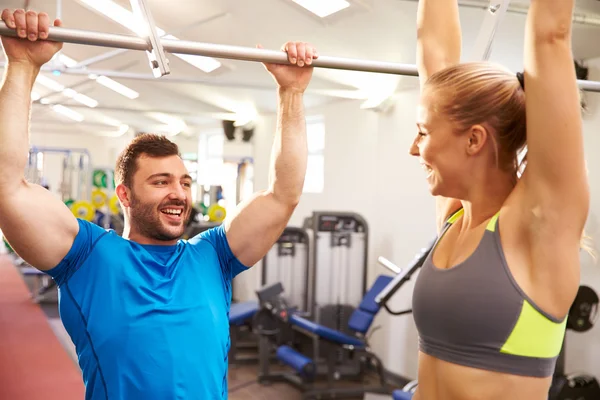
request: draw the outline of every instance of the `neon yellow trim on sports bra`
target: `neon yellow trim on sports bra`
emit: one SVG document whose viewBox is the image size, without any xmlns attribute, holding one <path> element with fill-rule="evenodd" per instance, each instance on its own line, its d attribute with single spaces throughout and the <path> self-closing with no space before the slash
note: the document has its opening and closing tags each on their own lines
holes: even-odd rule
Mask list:
<svg viewBox="0 0 600 400">
<path fill-rule="evenodd" d="M 498 220 L 500 211 L 498 211 L 490 220 L 485 228 L 489 231 L 494 232 L 496 227 L 496 221 Z M 464 209 L 462 208 L 461 208 L 451 216 L 448 218 L 447 223 L 452 224 L 456 222 L 464 213 Z"/>
<path fill-rule="evenodd" d="M 488 223 L 486 227 L 487 230 L 493 232 L 495 231 L 496 227 L 496 221 L 498 220 L 500 211 L 498 211 L 491 219 Z"/>
<path fill-rule="evenodd" d="M 558 323 L 552 321 L 538 311 L 525 299 L 518 320 L 507 340 L 500 351 L 504 353 L 521 356 L 541 358 L 552 358 L 557 356 L 560 352 L 563 342 L 567 317 L 563 321 Z"/>
<path fill-rule="evenodd" d="M 447 221 L 447 223 L 452 224 L 458 220 L 464 213 L 464 209 L 462 208 L 461 208 L 457 211 L 451 216 L 449 218 Z"/>
</svg>

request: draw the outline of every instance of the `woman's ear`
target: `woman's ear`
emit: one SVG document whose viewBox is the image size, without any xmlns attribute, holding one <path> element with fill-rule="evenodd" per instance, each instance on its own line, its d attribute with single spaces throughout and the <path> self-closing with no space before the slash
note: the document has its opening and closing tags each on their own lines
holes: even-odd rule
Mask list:
<svg viewBox="0 0 600 400">
<path fill-rule="evenodd" d="M 475 155 L 479 153 L 483 150 L 488 138 L 489 133 L 485 127 L 481 125 L 473 125 L 469 130 L 466 137 L 467 141 L 466 146 L 466 151 L 468 155 Z"/>
</svg>

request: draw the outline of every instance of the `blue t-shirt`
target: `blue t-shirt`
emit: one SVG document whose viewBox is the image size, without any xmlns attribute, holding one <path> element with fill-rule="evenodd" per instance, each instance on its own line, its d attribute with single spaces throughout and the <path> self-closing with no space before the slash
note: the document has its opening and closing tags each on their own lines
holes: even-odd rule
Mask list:
<svg viewBox="0 0 600 400">
<path fill-rule="evenodd" d="M 59 265 L 47 272 L 57 281 L 59 289 L 59 310 L 62 321 L 75 345 L 86 388 L 86 400 L 164 400 L 177 399 L 194 400 L 227 399 L 227 359 L 230 343 L 228 318 L 231 299 L 231 281 L 238 274 L 247 269 L 232 253 L 227 241 L 223 225 L 212 228 L 187 241 L 181 240 L 174 246 L 142 245 L 122 238 L 114 232 L 79 219 L 79 232 L 70 251 Z"/>
</svg>

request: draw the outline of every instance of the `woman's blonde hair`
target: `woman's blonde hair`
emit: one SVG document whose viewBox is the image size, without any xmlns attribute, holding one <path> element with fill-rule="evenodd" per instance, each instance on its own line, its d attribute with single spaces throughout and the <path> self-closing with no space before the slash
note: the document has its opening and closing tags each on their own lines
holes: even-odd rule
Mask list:
<svg viewBox="0 0 600 400">
<path fill-rule="evenodd" d="M 487 127 L 495 148 L 497 165 L 504 170 L 516 173 L 519 166 L 518 155 L 526 144 L 525 94 L 516 75 L 503 67 L 489 62 L 473 62 L 454 65 L 432 75 L 426 83 L 425 90 L 434 90 L 439 96 L 435 111 L 440 112 L 454 123 L 457 132 L 462 132 L 474 125 L 480 124 Z"/>
</svg>

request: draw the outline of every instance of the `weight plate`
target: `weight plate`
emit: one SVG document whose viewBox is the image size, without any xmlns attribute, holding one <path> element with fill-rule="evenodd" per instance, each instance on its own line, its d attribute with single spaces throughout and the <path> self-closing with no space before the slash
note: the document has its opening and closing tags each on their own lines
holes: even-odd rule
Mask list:
<svg viewBox="0 0 600 400">
<path fill-rule="evenodd" d="M 94 206 L 90 203 L 85 201 L 77 201 L 72 204 L 71 209 L 72 212 L 75 217 L 81 219 L 88 221 L 93 221 L 95 216 L 95 210 Z"/>
<path fill-rule="evenodd" d="M 207 212 L 209 217 L 209 221 L 214 222 L 221 222 L 225 219 L 226 215 L 226 211 L 223 207 L 216 204 L 212 204 L 208 209 Z"/>
<path fill-rule="evenodd" d="M 108 198 L 105 192 L 100 189 L 97 188 L 92 191 L 92 204 L 97 208 L 101 208 L 105 205 L 106 205 Z"/>
<path fill-rule="evenodd" d="M 567 326 L 568 328 L 577 332 L 584 332 L 592 328 L 596 320 L 599 301 L 599 297 L 593 289 L 587 286 L 580 286 L 580 287 L 576 297 L 570 309 L 567 322 Z"/>
<path fill-rule="evenodd" d="M 94 170 L 93 175 L 93 184 L 95 187 L 102 188 L 106 188 L 107 186 L 107 179 L 106 172 L 103 170 Z"/>
</svg>

